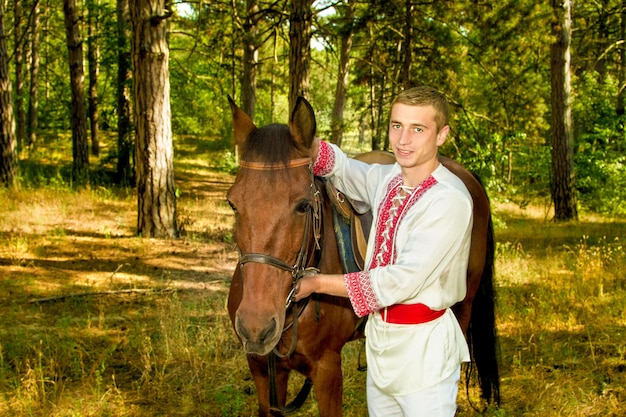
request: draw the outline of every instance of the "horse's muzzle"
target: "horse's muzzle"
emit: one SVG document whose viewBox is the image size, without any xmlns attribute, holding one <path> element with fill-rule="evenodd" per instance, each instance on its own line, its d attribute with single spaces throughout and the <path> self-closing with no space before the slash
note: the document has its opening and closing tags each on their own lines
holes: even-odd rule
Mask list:
<svg viewBox="0 0 626 417">
<path fill-rule="evenodd" d="M 239 313 L 236 315 L 235 329 L 243 344 L 244 349 L 247 354 L 254 354 L 262 356 L 269 354 L 279 341 L 282 334 L 282 327 L 279 323 L 278 317 L 274 316 L 265 321 L 253 320 L 260 323 L 253 326 L 241 317 Z"/>
</svg>

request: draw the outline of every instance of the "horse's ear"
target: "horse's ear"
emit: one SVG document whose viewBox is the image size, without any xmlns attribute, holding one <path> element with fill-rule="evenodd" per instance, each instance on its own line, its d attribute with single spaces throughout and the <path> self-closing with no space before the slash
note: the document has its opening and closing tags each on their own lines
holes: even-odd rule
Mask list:
<svg viewBox="0 0 626 417">
<path fill-rule="evenodd" d="M 312 107 L 307 100 L 300 96 L 298 97 L 290 118 L 289 125 L 290 131 L 294 138 L 297 144 L 305 149 L 310 149 L 316 132 L 316 123 L 314 111 Z"/>
<path fill-rule="evenodd" d="M 232 113 L 234 133 L 233 138 L 236 146 L 241 152 L 241 148 L 247 139 L 250 133 L 258 129 L 257 128 L 249 116 L 238 107 L 229 95 L 228 98 Z"/>
</svg>

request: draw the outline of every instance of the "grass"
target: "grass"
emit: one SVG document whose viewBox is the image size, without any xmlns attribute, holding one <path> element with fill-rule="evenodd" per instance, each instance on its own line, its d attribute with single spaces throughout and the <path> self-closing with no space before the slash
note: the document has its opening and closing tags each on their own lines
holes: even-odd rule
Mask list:
<svg viewBox="0 0 626 417">
<path fill-rule="evenodd" d="M 38 182 L 14 191 L 0 190 L 0 416 L 249 416 L 257 414 L 255 390 L 242 352 L 226 314 L 227 287 L 237 257 L 230 233 L 232 218 L 223 197 L 232 179 L 229 155 L 214 144 L 181 137 L 177 141 L 176 179 L 179 190 L 178 210 L 184 236 L 177 240 L 145 239 L 135 236 L 136 204 L 132 190 L 99 186 L 76 190 L 66 184 L 59 160 L 44 162 L 46 172 L 36 176 L 40 157 L 64 154 L 42 152 L 28 160 L 28 178 L 39 178 Z M 502 406 L 477 413 L 470 404 L 479 404 L 476 388 L 459 392 L 459 416 L 623 416 L 626 403 L 626 256 L 626 221 L 584 214 L 579 222 L 558 225 L 547 220 L 546 209 L 529 206 L 523 210 L 493 197 L 497 222 L 497 259 L 498 323 L 502 360 Z M 344 348 L 344 408 L 346 416 L 366 416 L 365 374 L 357 370 L 360 342 L 352 342 Z M 316 415 L 313 395 L 299 415 Z M 295 393 L 303 379 L 294 375 L 290 390 Z M 54 301 L 35 301 L 42 298 L 83 293 Z M 49 172 L 55 173 L 54 182 L 44 180 Z"/>
</svg>

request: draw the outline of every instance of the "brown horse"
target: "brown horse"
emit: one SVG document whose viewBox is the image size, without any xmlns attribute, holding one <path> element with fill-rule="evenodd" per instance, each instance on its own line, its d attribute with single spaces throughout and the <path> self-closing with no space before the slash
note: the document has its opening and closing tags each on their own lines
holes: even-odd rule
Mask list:
<svg viewBox="0 0 626 417">
<path fill-rule="evenodd" d="M 314 178 L 311 169 L 310 147 L 315 136 L 316 124 L 313 109 L 305 99 L 298 99 L 287 125 L 274 124 L 259 128 L 229 99 L 233 115 L 235 141 L 240 153 L 240 168 L 234 183 L 227 196 L 235 214 L 235 239 L 241 256 L 233 276 L 228 301 L 228 309 L 233 326 L 244 347 L 257 390 L 260 416 L 291 411 L 283 408 L 286 402 L 288 377 L 291 369 L 301 373 L 312 383 L 315 390 L 320 416 L 340 416 L 342 412 L 343 379 L 341 369 L 341 348 L 349 341 L 362 336 L 357 319 L 347 299 L 318 294 L 297 303 L 292 300 L 299 280 L 312 269 L 335 274 L 343 273 L 337 242 L 333 228 L 331 203 L 319 178 Z M 468 339 L 474 328 L 486 328 L 491 338 L 481 355 L 489 358 L 491 370 L 476 363 L 484 398 L 498 400 L 499 384 L 495 351 L 495 333 L 493 320 L 476 324 L 469 315 L 460 323 L 468 322 Z M 490 229 L 481 227 L 472 236 L 472 253 L 480 259 L 469 264 L 490 271 L 493 259 L 492 240 L 488 236 Z M 468 278 L 475 280 L 467 288 L 477 292 L 492 298 L 491 274 L 483 283 L 481 277 L 468 270 Z M 486 209 L 475 206 L 475 223 L 490 225 L 490 213 L 485 194 Z M 476 296 L 472 310 L 471 301 L 475 294 L 468 295 L 470 307 L 458 310 L 465 314 L 483 309 Z M 493 299 L 486 304 L 493 319 Z M 467 186 L 471 193 L 477 190 Z M 473 352 L 479 346 L 475 342 Z"/>
</svg>

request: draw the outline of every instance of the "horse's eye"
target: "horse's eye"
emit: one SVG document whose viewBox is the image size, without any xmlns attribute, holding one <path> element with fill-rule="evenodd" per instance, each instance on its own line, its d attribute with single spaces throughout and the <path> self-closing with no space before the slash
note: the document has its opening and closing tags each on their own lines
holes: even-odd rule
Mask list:
<svg viewBox="0 0 626 417">
<path fill-rule="evenodd" d="M 299 203 L 296 208 L 297 212 L 302 213 L 306 213 L 310 211 L 311 210 L 311 206 L 310 202 L 306 201 L 303 201 Z"/>
</svg>

